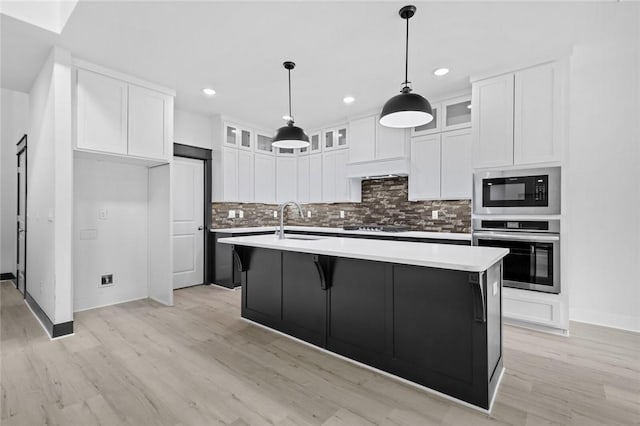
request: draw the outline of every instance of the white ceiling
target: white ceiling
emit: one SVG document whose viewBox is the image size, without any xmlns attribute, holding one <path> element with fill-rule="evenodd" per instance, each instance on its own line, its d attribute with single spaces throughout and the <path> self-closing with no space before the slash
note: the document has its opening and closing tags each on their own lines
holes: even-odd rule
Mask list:
<svg viewBox="0 0 640 426">
<path fill-rule="evenodd" d="M 399 90 L 404 70 L 404 23 L 396 12 L 406 2 L 194 2 L 172 1 L 156 2 L 84 1 L 80 0 L 60 36 L 5 16 L 1 20 L 2 51 L 1 86 L 14 90 L 27 91 L 53 43 L 69 49 L 73 55 L 177 90 L 176 106 L 181 109 L 209 114 L 221 112 L 248 122 L 275 129 L 283 123 L 281 116 L 287 111 L 286 72 L 281 65 L 284 60 L 294 60 L 298 65 L 293 72 L 293 110 L 297 124 L 307 129 L 342 120 L 348 116 L 380 108 L 385 101 Z M 588 40 L 593 27 L 632 9 L 637 13 L 638 3 L 417 2 L 417 13 L 411 21 L 409 76 L 417 92 L 431 99 L 470 88 L 469 77 L 476 74 L 554 58 L 566 54 L 574 44 Z M 434 77 L 431 70 L 441 66 L 452 68 L 451 74 L 443 78 Z M 212 99 L 204 97 L 200 89 L 211 86 L 218 92 Z M 341 100 L 346 95 L 353 95 L 357 101 L 347 106 Z"/>
</svg>

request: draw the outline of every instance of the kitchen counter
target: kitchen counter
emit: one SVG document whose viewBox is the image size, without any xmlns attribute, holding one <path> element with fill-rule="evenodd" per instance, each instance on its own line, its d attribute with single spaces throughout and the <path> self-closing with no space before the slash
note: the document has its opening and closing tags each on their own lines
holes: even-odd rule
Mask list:
<svg viewBox="0 0 640 426">
<path fill-rule="evenodd" d="M 436 232 L 420 231 L 389 232 L 377 231 L 362 231 L 358 230 L 348 231 L 341 228 L 303 226 L 285 226 L 285 231 L 328 233 L 355 235 L 386 236 L 390 236 L 402 238 L 431 239 L 441 239 L 467 241 L 471 241 L 471 234 L 463 233 Z M 279 226 L 268 226 L 264 227 L 249 227 L 227 228 L 212 228 L 209 232 L 232 233 L 242 233 L 265 232 L 275 231 Z"/>
<path fill-rule="evenodd" d="M 273 235 L 255 235 L 224 238 L 218 239 L 219 243 L 307 253 L 391 263 L 474 272 L 485 271 L 509 253 L 507 249 L 487 247 L 464 246 L 396 241 L 366 240 L 336 237 L 307 237 L 303 239 L 289 238 L 281 240 Z"/>
</svg>

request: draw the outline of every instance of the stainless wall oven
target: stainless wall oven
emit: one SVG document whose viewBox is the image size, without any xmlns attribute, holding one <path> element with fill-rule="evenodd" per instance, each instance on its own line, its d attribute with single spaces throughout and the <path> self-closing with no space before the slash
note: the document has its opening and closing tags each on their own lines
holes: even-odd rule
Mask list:
<svg viewBox="0 0 640 426">
<path fill-rule="evenodd" d="M 559 294 L 560 292 L 560 220 L 527 220 L 477 219 L 473 219 L 473 245 L 481 246 L 507 248 L 511 252 L 503 259 L 503 286 Z"/>
<path fill-rule="evenodd" d="M 474 176 L 474 214 L 498 214 L 517 215 L 521 214 L 532 215 L 549 215 L 560 214 L 560 167 L 519 170 L 497 171 L 476 172 Z"/>
</svg>

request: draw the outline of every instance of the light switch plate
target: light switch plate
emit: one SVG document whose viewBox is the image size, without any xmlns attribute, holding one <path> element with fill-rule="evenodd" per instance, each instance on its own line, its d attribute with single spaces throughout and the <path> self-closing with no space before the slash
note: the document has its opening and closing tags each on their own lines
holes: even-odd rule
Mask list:
<svg viewBox="0 0 640 426">
<path fill-rule="evenodd" d="M 340 212 L 340 218 L 345 218 L 345 213 L 342 209 Z"/>
<path fill-rule="evenodd" d="M 235 210 L 229 210 L 228 213 L 228 218 L 235 218 Z"/>
<path fill-rule="evenodd" d="M 244 212 L 241 210 L 239 210 L 238 213 L 238 218 L 244 218 Z"/>
<path fill-rule="evenodd" d="M 432 213 L 432 219 L 438 219 L 438 211 L 436 210 L 434 210 L 430 213 Z"/>
<path fill-rule="evenodd" d="M 309 210 L 307 210 L 307 217 L 310 218 L 311 218 L 311 211 Z"/>
<path fill-rule="evenodd" d="M 273 217 L 276 218 L 278 217 L 278 213 L 277 211 L 273 211 Z"/>
</svg>

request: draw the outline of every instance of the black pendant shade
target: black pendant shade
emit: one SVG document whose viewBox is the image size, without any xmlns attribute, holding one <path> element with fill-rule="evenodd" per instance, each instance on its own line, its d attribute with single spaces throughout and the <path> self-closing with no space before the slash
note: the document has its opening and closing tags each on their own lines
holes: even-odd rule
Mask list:
<svg viewBox="0 0 640 426">
<path fill-rule="evenodd" d="M 295 62 L 287 61 L 283 63 L 284 68 L 288 70 L 289 92 L 289 112 L 287 125 L 278 129 L 272 140 L 272 146 L 279 148 L 287 148 L 291 149 L 309 147 L 309 138 L 305 133 L 302 128 L 295 126 L 291 110 L 291 71 L 295 66 Z"/>
<path fill-rule="evenodd" d="M 380 124 L 387 127 L 400 128 L 407 128 L 419 126 L 429 123 L 433 120 L 433 115 L 431 106 L 427 99 L 417 94 L 411 92 L 408 79 L 408 49 L 409 27 L 409 20 L 415 13 L 417 7 L 409 5 L 400 9 L 399 13 L 402 19 L 406 19 L 406 37 L 405 60 L 405 80 L 400 94 L 393 97 L 386 102 L 381 112 L 380 119 Z"/>
</svg>

